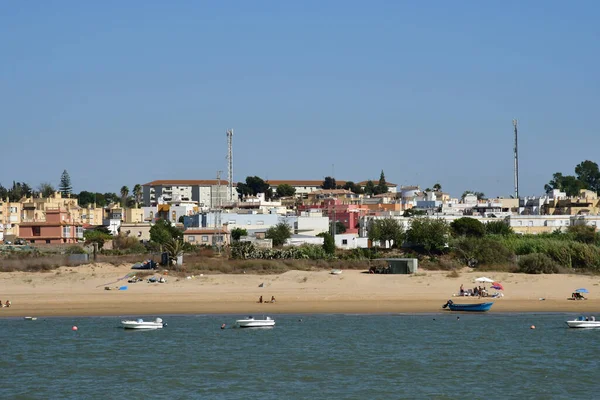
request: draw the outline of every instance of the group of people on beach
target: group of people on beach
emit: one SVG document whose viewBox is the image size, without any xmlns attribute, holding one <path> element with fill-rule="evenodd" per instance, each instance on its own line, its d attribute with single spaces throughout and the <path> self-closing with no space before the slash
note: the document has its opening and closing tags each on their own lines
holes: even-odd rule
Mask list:
<svg viewBox="0 0 600 400">
<path fill-rule="evenodd" d="M 1 300 L 0 301 L 0 307 L 5 308 L 3 307 L 7 307 L 7 308 L 11 306 L 11 304 L 10 300 L 6 300 L 5 304 L 4 302 L 3 304 Z"/>
<path fill-rule="evenodd" d="M 488 296 L 488 293 L 485 287 L 477 286 L 472 289 L 469 289 L 465 290 L 463 284 L 461 284 L 459 292 L 461 297 L 462 296 L 478 296 L 479 298 Z"/>
<path fill-rule="evenodd" d="M 259 298 L 258 303 L 275 303 L 276 301 L 274 296 L 272 296 L 270 301 L 263 301 L 263 297 L 262 294 Z"/>
</svg>

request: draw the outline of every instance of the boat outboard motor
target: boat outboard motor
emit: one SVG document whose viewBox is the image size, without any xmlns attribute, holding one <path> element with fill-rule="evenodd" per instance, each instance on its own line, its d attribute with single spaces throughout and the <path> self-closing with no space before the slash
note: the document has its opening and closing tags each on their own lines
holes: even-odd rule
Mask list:
<svg viewBox="0 0 600 400">
<path fill-rule="evenodd" d="M 453 304 L 452 300 L 448 300 L 446 304 L 444 305 L 443 306 L 444 309 L 448 307 L 449 305 Z"/>
</svg>

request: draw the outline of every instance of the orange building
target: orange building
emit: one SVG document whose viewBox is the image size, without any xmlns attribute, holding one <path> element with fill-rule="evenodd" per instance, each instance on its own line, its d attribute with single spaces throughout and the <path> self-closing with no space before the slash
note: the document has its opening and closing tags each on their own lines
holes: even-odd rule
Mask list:
<svg viewBox="0 0 600 400">
<path fill-rule="evenodd" d="M 72 221 L 67 210 L 59 208 L 54 209 L 46 209 L 44 221 L 40 221 L 24 222 L 20 224 L 19 237 L 33 244 L 55 244 L 76 243 L 83 239 L 83 228 L 81 223 Z"/>
</svg>

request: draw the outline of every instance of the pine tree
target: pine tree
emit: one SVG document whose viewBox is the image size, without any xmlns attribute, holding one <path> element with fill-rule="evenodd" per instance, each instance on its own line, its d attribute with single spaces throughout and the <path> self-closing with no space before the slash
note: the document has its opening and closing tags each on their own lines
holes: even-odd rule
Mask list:
<svg viewBox="0 0 600 400">
<path fill-rule="evenodd" d="M 61 192 L 62 197 L 67 197 L 71 195 L 72 189 L 70 177 L 67 171 L 68 170 L 64 170 L 61 176 L 59 188 L 60 193 Z"/>
<path fill-rule="evenodd" d="M 380 176 L 380 178 L 378 184 L 375 189 L 376 194 L 381 194 L 386 193 L 389 191 L 383 170 L 382 169 Z"/>
</svg>

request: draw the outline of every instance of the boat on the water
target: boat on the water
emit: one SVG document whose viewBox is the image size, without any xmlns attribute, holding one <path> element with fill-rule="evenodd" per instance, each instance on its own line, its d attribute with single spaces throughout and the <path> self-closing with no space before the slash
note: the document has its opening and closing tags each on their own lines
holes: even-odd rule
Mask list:
<svg viewBox="0 0 600 400">
<path fill-rule="evenodd" d="M 24 320 L 28 320 L 33 321 L 37 320 L 37 317 L 26 316 L 25 318 L 24 316 Z"/>
<path fill-rule="evenodd" d="M 448 308 L 452 311 L 478 312 L 484 312 L 490 310 L 494 302 L 479 303 L 471 304 L 455 304 L 452 300 L 448 300 L 446 304 L 442 308 Z"/>
<path fill-rule="evenodd" d="M 122 320 L 121 323 L 122 327 L 126 329 L 159 329 L 163 328 L 163 321 L 161 318 L 157 318 L 153 321 L 144 321 L 142 318 L 134 320 Z"/>
<path fill-rule="evenodd" d="M 342 274 L 342 270 L 340 269 L 332 269 L 330 273 L 333 275 L 338 275 Z"/>
<path fill-rule="evenodd" d="M 275 325 L 275 321 L 269 317 L 262 319 L 256 319 L 250 316 L 245 319 L 236 320 L 236 325 L 241 328 L 249 328 L 268 327 L 272 327 Z"/>
<path fill-rule="evenodd" d="M 596 321 L 594 317 L 586 318 L 582 316 L 581 316 L 574 320 L 569 321 L 565 321 L 569 328 L 580 328 L 585 329 L 600 328 L 600 321 Z"/>
</svg>

